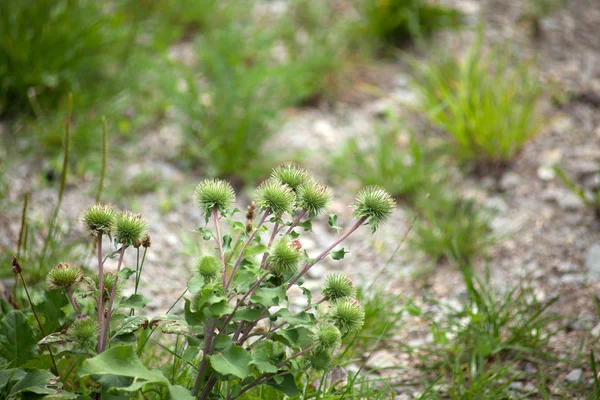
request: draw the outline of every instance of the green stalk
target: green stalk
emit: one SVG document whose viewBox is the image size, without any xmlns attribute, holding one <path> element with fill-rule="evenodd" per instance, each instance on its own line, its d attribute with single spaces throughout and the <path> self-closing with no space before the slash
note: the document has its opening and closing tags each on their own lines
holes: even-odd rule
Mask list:
<svg viewBox="0 0 600 400">
<path fill-rule="evenodd" d="M 100 199 L 103 189 L 106 171 L 107 161 L 107 128 L 106 117 L 102 116 L 103 129 L 102 144 L 102 155 L 101 172 L 100 179 L 96 196 L 96 203 L 99 203 Z"/>
</svg>

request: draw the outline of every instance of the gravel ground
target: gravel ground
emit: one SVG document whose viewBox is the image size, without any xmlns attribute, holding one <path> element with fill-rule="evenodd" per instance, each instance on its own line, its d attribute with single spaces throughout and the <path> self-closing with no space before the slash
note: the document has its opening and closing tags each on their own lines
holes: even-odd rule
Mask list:
<svg viewBox="0 0 600 400">
<path fill-rule="evenodd" d="M 492 275 L 492 283 L 500 288 L 512 285 L 524 278 L 531 282 L 540 301 L 559 294 L 561 298 L 553 310 L 575 318 L 567 332 L 559 334 L 552 344 L 559 354 L 572 353 L 582 338 L 600 335 L 600 322 L 594 310 L 593 296 L 600 296 L 600 224 L 590 209 L 564 187 L 549 167 L 557 162 L 582 184 L 591 185 L 600 161 L 600 8 L 596 0 L 575 0 L 542 22 L 543 36 L 537 40 L 530 39 L 527 25 L 519 21 L 523 6 L 508 0 L 489 2 L 486 34 L 492 42 L 507 39 L 525 53 L 536 54 L 544 81 L 559 94 L 570 94 L 567 100 L 551 107 L 545 127 L 525 148 L 496 184 L 491 180 L 466 177 L 459 189 L 500 212 L 493 224 L 503 233 L 509 232 L 504 240 L 491 249 L 487 263 Z M 198 252 L 192 230 L 202 224 L 200 213 L 192 206 L 190 190 L 202 177 L 189 175 L 163 160 L 172 158 L 183 144 L 173 140 L 173 128 L 166 126 L 147 132 L 143 163 L 129 166 L 118 174 L 122 181 L 109 181 L 106 185 L 126 183 L 137 171 L 149 168 L 169 184 L 157 193 L 145 194 L 135 199 L 138 208 L 149 220 L 153 245 L 148 254 L 142 285 L 145 294 L 154 299 L 151 305 L 156 313 L 164 311 L 180 293 L 190 275 L 190 255 Z M 355 101 L 330 107 L 291 110 L 283 126 L 268 146 L 281 150 L 308 149 L 307 168 L 323 176 L 328 156 L 345 138 L 370 135 L 382 110 L 391 107 L 409 116 L 402 104 L 415 100 L 409 88 L 410 77 L 402 64 L 385 63 L 380 66 L 375 83 L 386 91 L 380 96 L 351 96 Z M 410 225 L 410 212 L 399 207 L 392 220 L 372 236 L 367 228 L 358 231 L 345 246 L 352 252 L 342 261 L 327 260 L 310 271 L 307 287 L 318 288 L 326 272 L 344 270 L 362 284 L 370 283 L 390 258 Z M 376 284 L 420 301 L 425 285 L 433 297 L 451 304 L 466 294 L 459 271 L 450 264 L 442 264 L 433 269 L 404 244 Z M 55 189 L 40 184 L 39 172 L 24 163 L 9 169 L 10 190 L 7 203 L 0 216 L 0 242 L 6 247 L 15 242 L 19 225 L 19 203 L 25 190 L 33 190 L 30 217 L 34 219 L 45 215 L 55 200 Z M 83 234 L 76 224 L 77 215 L 93 198 L 82 189 L 91 185 L 84 181 L 70 182 L 61 211 L 61 220 Z M 316 254 L 334 240 L 335 234 L 322 217 L 314 226 L 314 232 L 306 236 L 303 243 L 309 254 Z M 351 182 L 345 186 L 332 188 L 337 196 L 331 211 L 338 213 L 340 226 L 350 225 L 351 211 L 348 207 L 357 186 Z M 411 320 L 397 338 L 407 344 L 425 344 L 432 340 L 425 326 Z M 370 360 L 371 366 L 410 365 L 415 360 L 407 355 L 380 351 Z M 461 50 L 465 47 L 471 34 L 467 32 L 457 35 L 444 34 L 435 39 Z M 481 6 L 478 1 L 446 1 L 457 6 L 474 19 Z M 178 192 L 183 193 L 172 211 L 161 211 L 160 202 Z M 578 370 L 565 370 L 565 379 L 578 380 Z M 241 195 L 239 208 L 246 208 L 248 196 Z M 431 270 L 424 278 L 414 279 L 424 269 Z M 440 312 L 425 303 L 421 303 L 425 311 Z M 416 378 L 408 370 L 400 379 Z M 411 123 L 423 127 L 423 122 L 416 118 Z"/>
</svg>

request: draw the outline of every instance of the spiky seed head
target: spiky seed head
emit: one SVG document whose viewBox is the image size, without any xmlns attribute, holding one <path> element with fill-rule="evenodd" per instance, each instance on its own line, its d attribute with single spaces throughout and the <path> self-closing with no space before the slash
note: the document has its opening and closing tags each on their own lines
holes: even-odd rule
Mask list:
<svg viewBox="0 0 600 400">
<path fill-rule="evenodd" d="M 326 276 L 324 285 L 322 291 L 324 296 L 330 301 L 335 301 L 342 298 L 351 297 L 355 296 L 356 290 L 351 279 L 346 275 L 342 273 L 331 273 Z"/>
<path fill-rule="evenodd" d="M 292 189 L 288 186 L 283 184 L 279 181 L 271 178 L 265 181 L 257 188 L 255 196 L 257 205 L 261 211 L 268 209 L 277 217 L 281 217 L 285 213 L 289 213 L 292 211 L 295 199 L 295 195 Z"/>
<path fill-rule="evenodd" d="M 332 197 L 331 191 L 325 186 L 313 181 L 310 181 L 299 186 L 297 192 L 296 207 L 307 211 L 310 217 L 312 218 L 318 215 L 326 209 Z"/>
<path fill-rule="evenodd" d="M 365 314 L 364 313 L 364 309 L 356 299 L 348 298 L 342 298 L 333 302 L 330 311 L 331 318 L 335 325 L 345 334 L 358 332 L 363 327 Z"/>
<path fill-rule="evenodd" d="M 116 242 L 125 246 L 134 246 L 137 242 L 141 243 L 148 231 L 148 224 L 144 217 L 140 214 L 135 214 L 129 211 L 123 211 L 116 215 L 114 223 L 113 234 Z"/>
<path fill-rule="evenodd" d="M 341 334 L 338 328 L 331 324 L 326 323 L 318 326 L 316 333 L 316 340 L 318 344 L 318 347 L 331 351 L 335 349 L 340 344 L 341 340 Z"/>
<path fill-rule="evenodd" d="M 318 347 L 311 351 L 307 358 L 310 364 L 310 367 L 318 371 L 326 371 L 331 369 L 332 365 L 332 355 L 330 351 L 326 349 Z"/>
<path fill-rule="evenodd" d="M 375 232 L 380 224 L 386 221 L 391 216 L 396 204 L 393 198 L 383 189 L 377 186 L 370 186 L 365 188 L 356 195 L 355 202 L 351 205 L 354 209 L 354 217 L 358 219 L 366 217 L 370 226 L 372 227 L 372 231 Z"/>
<path fill-rule="evenodd" d="M 205 281 L 211 282 L 218 278 L 219 274 L 221 270 L 221 264 L 219 259 L 211 255 L 206 255 L 198 259 L 197 266 L 197 273 L 205 279 Z"/>
<path fill-rule="evenodd" d="M 116 212 L 112 206 L 104 204 L 95 204 L 88 207 L 82 214 L 80 218 L 81 221 L 85 227 L 92 236 L 96 236 L 100 233 L 110 233 L 113 227 L 114 221 L 115 223 Z"/>
<path fill-rule="evenodd" d="M 193 200 L 196 206 L 200 209 L 207 221 L 212 214 L 213 209 L 217 208 L 218 211 L 222 213 L 234 203 L 236 198 L 235 193 L 231 185 L 227 181 L 219 179 L 204 179 L 195 189 L 193 196 Z"/>
<path fill-rule="evenodd" d="M 92 344 L 97 340 L 98 330 L 98 325 L 95 319 L 91 318 L 84 314 L 85 315 L 78 316 L 68 329 L 67 334 L 71 339 L 80 343 L 85 343 Z"/>
<path fill-rule="evenodd" d="M 297 271 L 296 270 L 301 257 L 299 245 L 294 241 L 290 241 L 288 237 L 284 237 L 275 242 L 270 251 L 270 254 L 268 260 L 273 269 L 273 273 L 277 275 L 281 275 L 285 273 Z"/>
<path fill-rule="evenodd" d="M 106 307 L 106 302 L 109 298 L 113 288 L 115 280 L 117 276 L 114 272 L 108 271 L 103 273 L 104 277 L 103 281 L 104 287 L 104 295 L 105 305 Z M 91 281 L 86 279 L 87 282 L 89 282 L 94 290 L 99 290 L 99 275 L 95 273 L 92 277 Z M 117 281 L 117 285 L 115 293 L 115 297 L 117 298 L 121 296 L 123 287 L 123 281 Z"/>
<path fill-rule="evenodd" d="M 294 163 L 289 162 L 278 166 L 273 171 L 271 175 L 272 178 L 279 181 L 284 184 L 288 186 L 295 191 L 299 188 L 299 186 L 305 183 L 312 178 L 311 177 L 310 173 L 300 166 Z"/>
<path fill-rule="evenodd" d="M 71 266 L 69 263 L 63 262 L 54 267 L 52 270 L 50 270 L 46 278 L 46 282 L 49 290 L 55 290 L 64 289 L 69 287 L 76 283 L 80 282 L 83 278 L 83 273 L 80 268 Z"/>
</svg>

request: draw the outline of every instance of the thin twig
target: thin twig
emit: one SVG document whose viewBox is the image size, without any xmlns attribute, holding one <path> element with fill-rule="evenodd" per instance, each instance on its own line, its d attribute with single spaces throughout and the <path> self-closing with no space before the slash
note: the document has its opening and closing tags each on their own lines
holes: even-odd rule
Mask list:
<svg viewBox="0 0 600 400">
<path fill-rule="evenodd" d="M 103 344 L 102 344 L 104 328 L 104 274 L 103 270 L 102 249 L 102 231 L 99 231 L 97 241 L 98 239 L 97 248 L 98 267 L 99 277 L 99 294 L 97 302 L 98 309 L 97 310 L 98 322 L 99 330 L 97 344 L 97 353 L 102 352 Z"/>
<path fill-rule="evenodd" d="M 78 306 L 73 297 L 73 295 L 72 291 L 70 287 L 66 287 L 65 290 L 65 291 L 70 302 L 76 312 L 78 311 Z"/>
<path fill-rule="evenodd" d="M 110 323 L 112 315 L 113 309 L 112 309 L 118 283 L 118 273 L 120 272 L 123 260 L 125 250 L 128 246 L 122 245 L 120 252 L 120 256 L 118 261 L 116 273 L 109 301 L 104 329 L 104 333 L 102 347 L 102 351 L 104 351 L 107 345 L 108 337 L 108 332 L 110 329 Z"/>
</svg>

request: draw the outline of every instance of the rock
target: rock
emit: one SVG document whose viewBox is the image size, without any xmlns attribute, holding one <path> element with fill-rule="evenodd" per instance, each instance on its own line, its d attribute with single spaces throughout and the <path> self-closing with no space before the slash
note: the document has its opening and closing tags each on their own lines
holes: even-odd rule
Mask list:
<svg viewBox="0 0 600 400">
<path fill-rule="evenodd" d="M 582 369 L 578 368 L 569 372 L 565 379 L 569 382 L 574 383 L 580 383 L 582 378 L 582 373 L 583 373 Z"/>
<path fill-rule="evenodd" d="M 502 177 L 500 181 L 500 188 L 503 190 L 509 190 L 515 188 L 519 186 L 521 182 L 521 179 L 519 175 L 513 172 L 506 172 Z"/>
<path fill-rule="evenodd" d="M 557 203 L 563 210 L 570 211 L 577 210 L 584 207 L 584 203 L 578 196 L 571 192 L 566 189 L 550 189 L 544 192 L 543 197 L 542 195 L 544 201 L 553 202 Z"/>
<path fill-rule="evenodd" d="M 540 179 L 544 181 L 548 181 L 553 180 L 556 176 L 556 171 L 550 166 L 542 165 L 544 166 L 540 166 L 537 170 L 537 174 Z"/>
<path fill-rule="evenodd" d="M 580 160 L 572 163 L 571 168 L 575 171 L 578 176 L 583 176 L 591 174 L 596 174 L 600 169 L 600 165 L 598 162 L 589 160 Z"/>
<path fill-rule="evenodd" d="M 585 267 L 589 277 L 593 279 L 600 280 L 600 244 L 593 244 L 588 252 L 585 263 Z"/>
<path fill-rule="evenodd" d="M 591 331 L 592 336 L 596 337 L 600 336 L 600 323 L 598 323 Z"/>
<path fill-rule="evenodd" d="M 390 352 L 386 350 L 379 350 L 374 352 L 368 360 L 366 364 L 369 367 L 375 369 L 389 368 L 397 365 L 398 361 L 394 355 Z"/>
</svg>

